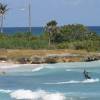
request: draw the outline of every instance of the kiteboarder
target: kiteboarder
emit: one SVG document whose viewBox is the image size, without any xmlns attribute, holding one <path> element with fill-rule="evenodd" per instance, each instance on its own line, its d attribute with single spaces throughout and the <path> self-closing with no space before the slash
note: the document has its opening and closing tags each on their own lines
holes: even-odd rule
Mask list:
<svg viewBox="0 0 100 100">
<path fill-rule="evenodd" d="M 83 72 L 85 79 L 91 79 L 91 78 L 88 74 L 88 73 L 84 68 L 84 72 Z"/>
</svg>

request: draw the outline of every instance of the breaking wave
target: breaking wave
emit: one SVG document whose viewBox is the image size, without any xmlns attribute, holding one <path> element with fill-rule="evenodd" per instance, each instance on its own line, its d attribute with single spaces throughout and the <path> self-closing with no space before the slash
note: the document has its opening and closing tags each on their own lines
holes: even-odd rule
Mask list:
<svg viewBox="0 0 100 100">
<path fill-rule="evenodd" d="M 36 72 L 41 70 L 45 68 L 43 67 L 38 67 L 34 69 L 32 69 L 32 72 Z"/>
<path fill-rule="evenodd" d="M 86 93 L 82 92 L 84 93 L 76 92 L 61 93 L 57 92 L 59 93 L 52 93 L 42 90 L 33 91 L 31 90 L 26 90 L 22 89 L 16 90 L 12 90 L 0 89 L 0 93 L 8 94 L 12 99 L 17 100 L 80 100 L 80 98 L 89 98 L 86 96 L 94 96 L 92 97 L 97 96 L 99 97 L 100 95 L 99 93 L 92 92 L 94 93 L 90 92 L 92 93 Z"/>
<path fill-rule="evenodd" d="M 95 83 L 100 81 L 99 79 L 86 79 L 88 80 L 78 81 L 73 80 L 64 82 L 51 83 L 43 83 L 46 84 L 59 84 L 57 85 L 62 84 L 72 84 L 85 83 Z"/>
<path fill-rule="evenodd" d="M 43 90 L 36 91 L 34 92 L 30 90 L 17 90 L 11 93 L 10 92 L 10 96 L 14 99 L 21 100 L 23 99 L 28 100 L 65 100 L 65 96 L 63 94 L 59 93 L 50 93 Z"/>
<path fill-rule="evenodd" d="M 5 93 L 9 94 L 11 98 L 19 100 L 25 100 L 23 99 L 28 100 L 65 100 L 65 98 L 64 94 L 60 93 L 53 93 L 47 92 L 43 90 L 31 91 L 33 90 L 26 90 L 22 89 L 16 90 L 12 90 L 0 89 L 0 93 Z"/>
<path fill-rule="evenodd" d="M 11 90 L 0 89 L 0 93 L 11 93 L 13 91 Z"/>
<path fill-rule="evenodd" d="M 42 64 L 41 63 L 40 67 L 35 67 L 37 68 L 32 69 L 32 72 L 36 72 L 40 71 L 44 69 L 55 69 L 55 67 L 53 66 L 48 65 L 44 64 L 46 65 Z"/>
<path fill-rule="evenodd" d="M 70 69 L 66 69 L 67 72 L 73 71 Z"/>
</svg>

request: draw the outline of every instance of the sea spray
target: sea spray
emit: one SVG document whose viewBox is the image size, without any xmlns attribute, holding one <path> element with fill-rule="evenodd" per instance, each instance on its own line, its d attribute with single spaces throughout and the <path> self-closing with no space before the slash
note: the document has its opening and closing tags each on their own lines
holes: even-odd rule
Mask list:
<svg viewBox="0 0 100 100">
<path fill-rule="evenodd" d="M 0 89 L 0 93 L 11 93 L 13 91 L 11 90 Z"/>
<path fill-rule="evenodd" d="M 57 85 L 62 84 L 72 84 L 83 83 L 81 84 L 88 83 L 93 83 L 100 82 L 100 80 L 98 79 L 86 79 L 88 80 L 79 81 L 73 80 L 62 82 L 50 83 L 43 83 L 46 84 L 59 84 Z"/>
<path fill-rule="evenodd" d="M 34 92 L 30 90 L 17 90 L 13 92 L 9 95 L 12 97 L 12 98 L 20 100 L 20 99 L 24 99 L 37 100 L 65 100 L 65 96 L 63 94 L 59 93 L 50 93 L 43 90 L 39 90 Z"/>
<path fill-rule="evenodd" d="M 38 68 L 32 69 L 32 72 L 36 72 L 41 70 L 45 67 L 36 67 Z"/>
</svg>

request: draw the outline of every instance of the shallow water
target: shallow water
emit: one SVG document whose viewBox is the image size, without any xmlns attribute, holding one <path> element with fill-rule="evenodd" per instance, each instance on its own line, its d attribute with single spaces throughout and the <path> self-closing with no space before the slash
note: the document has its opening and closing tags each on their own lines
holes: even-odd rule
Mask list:
<svg viewBox="0 0 100 100">
<path fill-rule="evenodd" d="M 52 64 L 48 64 L 38 65 L 38 68 L 33 69 L 30 65 L 26 65 L 29 67 L 27 68 L 16 68 L 8 70 L 5 75 L 1 75 L 0 78 L 0 100 L 16 100 L 14 99 L 21 100 L 19 99 L 24 100 L 100 100 L 100 61 L 95 61 L 97 62 L 88 62 L 64 63 Z M 83 70 L 86 69 L 89 73 L 89 75 L 93 78 L 90 80 L 85 80 L 84 76 L 83 75 Z"/>
</svg>

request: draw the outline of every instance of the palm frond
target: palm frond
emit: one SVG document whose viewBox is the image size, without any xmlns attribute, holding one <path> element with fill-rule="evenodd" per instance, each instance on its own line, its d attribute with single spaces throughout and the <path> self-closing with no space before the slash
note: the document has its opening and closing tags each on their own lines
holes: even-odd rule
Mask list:
<svg viewBox="0 0 100 100">
<path fill-rule="evenodd" d="M 4 4 L 0 3 L 0 15 L 3 15 L 8 11 L 7 4 Z"/>
</svg>

